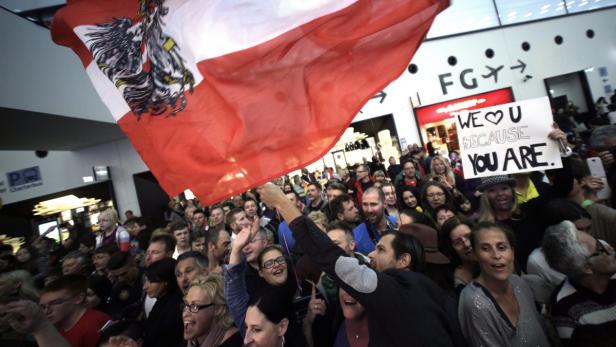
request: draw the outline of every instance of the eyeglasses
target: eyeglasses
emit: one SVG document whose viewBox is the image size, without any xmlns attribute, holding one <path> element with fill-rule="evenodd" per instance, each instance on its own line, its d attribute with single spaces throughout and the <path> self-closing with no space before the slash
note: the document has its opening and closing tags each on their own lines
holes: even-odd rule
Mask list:
<svg viewBox="0 0 616 347">
<path fill-rule="evenodd" d="M 426 197 L 431 198 L 444 196 L 445 194 L 446 193 L 438 192 L 436 193 L 432 193 L 426 194 Z"/>
<path fill-rule="evenodd" d="M 268 260 L 263 263 L 262 268 L 266 269 L 270 269 L 272 268 L 277 264 L 281 266 L 284 265 L 286 265 L 286 261 L 284 257 L 282 256 L 276 257 L 278 258 Z"/>
<path fill-rule="evenodd" d="M 191 304 L 187 305 L 186 303 L 182 302 L 180 304 L 180 310 L 183 312 L 187 307 L 190 313 L 198 313 L 200 310 L 216 305 L 213 303 L 201 305 L 195 304 Z"/>
<path fill-rule="evenodd" d="M 45 304 L 39 304 L 40 308 L 45 312 L 49 309 L 54 306 L 57 306 L 65 303 L 74 297 L 68 297 L 66 298 L 62 298 L 50 301 L 49 303 Z"/>
<path fill-rule="evenodd" d="M 598 240 L 596 240 L 596 251 L 588 256 L 589 259 L 596 256 L 603 255 L 601 254 L 609 255 L 609 251 L 607 250 L 603 244 L 603 243 Z"/>
<path fill-rule="evenodd" d="M 252 244 L 257 242 L 259 241 L 263 241 L 265 239 L 261 238 L 256 238 L 251 240 L 248 242 Z"/>
</svg>

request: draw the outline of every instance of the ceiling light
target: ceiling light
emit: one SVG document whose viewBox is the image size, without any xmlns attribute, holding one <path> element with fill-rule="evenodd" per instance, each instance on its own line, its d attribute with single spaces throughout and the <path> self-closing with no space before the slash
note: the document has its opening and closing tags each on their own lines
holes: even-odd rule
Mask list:
<svg viewBox="0 0 616 347">
<path fill-rule="evenodd" d="M 35 205 L 33 209 L 34 215 L 51 215 L 59 213 L 63 211 L 70 210 L 82 207 L 94 205 L 101 201 L 101 199 L 89 198 L 79 198 L 74 195 L 68 195 L 50 200 L 43 201 Z"/>
</svg>

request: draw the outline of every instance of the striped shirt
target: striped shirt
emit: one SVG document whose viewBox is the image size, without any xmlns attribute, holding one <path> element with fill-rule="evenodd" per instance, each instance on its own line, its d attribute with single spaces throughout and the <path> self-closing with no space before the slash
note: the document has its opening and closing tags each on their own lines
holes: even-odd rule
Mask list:
<svg viewBox="0 0 616 347">
<path fill-rule="evenodd" d="M 557 331 L 560 338 L 564 340 L 570 339 L 575 329 L 580 326 L 585 325 L 596 325 L 612 321 L 616 321 L 616 277 L 612 277 L 605 292 L 600 295 L 580 285 L 573 282 L 568 278 L 555 290 L 552 300 L 552 313 Z"/>
</svg>

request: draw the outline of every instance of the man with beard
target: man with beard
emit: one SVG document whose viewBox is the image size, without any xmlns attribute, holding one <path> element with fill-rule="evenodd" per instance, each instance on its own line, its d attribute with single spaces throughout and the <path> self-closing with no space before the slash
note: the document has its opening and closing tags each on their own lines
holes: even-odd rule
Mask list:
<svg viewBox="0 0 616 347">
<path fill-rule="evenodd" d="M 306 208 L 306 213 L 308 214 L 315 211 L 323 211 L 327 205 L 327 201 L 323 200 L 322 193 L 322 186 L 317 182 L 312 182 L 308 185 L 307 192 L 309 202 Z"/>
<path fill-rule="evenodd" d="M 345 186 L 338 182 L 331 182 L 327 187 L 326 191 L 327 199 L 327 203 L 323 210 L 322 210 L 326 215 L 328 219 L 328 223 L 336 219 L 336 216 L 332 212 L 332 202 L 339 196 L 346 194 L 347 190 Z"/>
<path fill-rule="evenodd" d="M 379 346 L 464 346 L 464 341 L 457 320 L 457 309 L 454 301 L 450 298 L 432 281 L 424 275 L 414 271 L 421 271 L 423 255 L 423 246 L 413 235 L 398 232 L 385 234 L 380 240 L 376 250 L 369 255 L 374 269 L 359 264 L 357 259 L 347 256 L 343 250 L 329 239 L 314 223 L 304 216 L 285 198 L 280 189 L 267 184 L 259 189 L 263 203 L 277 209 L 284 218 L 290 221 L 290 226 L 297 241 L 305 251 L 307 255 L 341 287 L 366 308 L 368 315 L 368 328 L 370 332 L 370 345 Z"/>
<path fill-rule="evenodd" d="M 222 266 L 224 259 L 228 253 L 231 242 L 231 237 L 228 231 L 224 229 L 219 229 L 217 230 L 211 230 L 206 236 L 205 247 L 204 252 L 206 253 L 209 265 L 209 270 L 207 271 L 222 274 Z"/>
<path fill-rule="evenodd" d="M 353 232 L 356 243 L 356 250 L 362 254 L 366 255 L 373 251 L 376 245 L 380 239 L 382 234 L 396 229 L 396 218 L 385 215 L 385 197 L 383 191 L 374 187 L 370 187 L 364 193 L 362 199 L 362 209 L 365 215 L 366 221 L 354 228 Z"/>
<path fill-rule="evenodd" d="M 343 222 L 353 227 L 354 228 L 360 221 L 360 214 L 358 209 L 354 200 L 349 194 L 344 194 L 338 197 L 337 197 L 331 202 L 332 210 L 332 214 L 336 221 Z"/>
</svg>

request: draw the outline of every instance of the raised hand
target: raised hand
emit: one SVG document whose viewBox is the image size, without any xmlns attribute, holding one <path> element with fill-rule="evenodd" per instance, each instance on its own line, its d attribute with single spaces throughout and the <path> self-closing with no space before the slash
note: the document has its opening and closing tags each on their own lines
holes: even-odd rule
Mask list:
<svg viewBox="0 0 616 347">
<path fill-rule="evenodd" d="M 0 305 L 0 309 L 3 314 L 2 319 L 3 323 L 7 323 L 9 325 L 15 330 L 20 333 L 33 334 L 46 322 L 48 322 L 43 311 L 41 309 L 35 302 L 27 300 L 19 300 L 17 301 L 10 302 L 4 305 Z"/>
<path fill-rule="evenodd" d="M 241 252 L 244 247 L 256 236 L 259 231 L 260 222 L 258 217 L 256 215 L 253 219 L 253 221 L 242 226 L 242 228 L 233 241 L 231 245 L 231 251 L 229 261 L 229 265 L 235 265 L 241 263 Z"/>
<path fill-rule="evenodd" d="M 316 297 L 316 285 L 312 282 L 312 287 L 311 298 L 309 302 L 308 309 L 305 319 L 304 324 L 312 324 L 318 315 L 324 316 L 326 312 L 327 306 L 325 300 Z"/>
<path fill-rule="evenodd" d="M 265 203 L 268 207 L 272 208 L 276 208 L 282 200 L 283 201 L 288 200 L 281 189 L 281 188 L 271 183 L 268 183 L 256 189 L 261 197 L 261 201 Z"/>
</svg>

